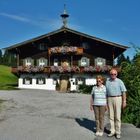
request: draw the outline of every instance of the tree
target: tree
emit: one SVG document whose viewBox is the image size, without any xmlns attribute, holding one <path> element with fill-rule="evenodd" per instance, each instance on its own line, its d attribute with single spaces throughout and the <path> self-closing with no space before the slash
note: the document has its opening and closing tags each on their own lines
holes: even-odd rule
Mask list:
<svg viewBox="0 0 140 140">
<path fill-rule="evenodd" d="M 6 50 L 4 53 L 3 58 L 3 64 L 9 66 L 15 66 L 16 64 L 16 59 L 15 55 Z"/>
<path fill-rule="evenodd" d="M 2 52 L 0 48 L 0 64 L 2 64 Z"/>
<path fill-rule="evenodd" d="M 124 55 L 125 54 L 121 54 L 118 58 L 117 61 L 117 65 L 120 66 L 122 62 L 126 62 L 127 60 Z"/>
<path fill-rule="evenodd" d="M 132 61 L 132 63 L 125 62 L 121 63 L 122 70 L 120 76 L 123 81 L 124 81 L 127 88 L 127 107 L 124 111 L 123 116 L 123 121 L 125 122 L 132 123 L 138 127 L 140 127 L 140 53 L 137 52 L 135 56 Z"/>
<path fill-rule="evenodd" d="M 126 62 L 131 63 L 131 61 L 128 55 L 126 58 Z"/>
<path fill-rule="evenodd" d="M 2 52 L 0 48 L 0 59 L 2 56 Z"/>
</svg>

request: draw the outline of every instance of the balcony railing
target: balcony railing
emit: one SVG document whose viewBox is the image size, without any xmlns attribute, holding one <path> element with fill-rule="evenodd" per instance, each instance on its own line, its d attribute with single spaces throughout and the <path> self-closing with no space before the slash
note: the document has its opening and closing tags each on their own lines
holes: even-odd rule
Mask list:
<svg viewBox="0 0 140 140">
<path fill-rule="evenodd" d="M 107 65 L 102 67 L 98 66 L 87 66 L 83 67 L 79 66 L 70 66 L 72 67 L 68 66 L 50 66 L 46 67 L 40 66 L 23 66 L 13 67 L 12 69 L 12 73 L 16 73 L 14 74 L 19 73 L 94 73 L 99 72 L 104 73 L 102 72 L 107 72 L 113 67 L 111 66 Z"/>
<path fill-rule="evenodd" d="M 58 54 L 83 54 L 83 48 L 74 46 L 68 46 L 70 47 L 66 46 L 60 46 L 62 47 L 59 46 L 57 47 L 50 48 L 48 49 L 49 55 Z"/>
</svg>

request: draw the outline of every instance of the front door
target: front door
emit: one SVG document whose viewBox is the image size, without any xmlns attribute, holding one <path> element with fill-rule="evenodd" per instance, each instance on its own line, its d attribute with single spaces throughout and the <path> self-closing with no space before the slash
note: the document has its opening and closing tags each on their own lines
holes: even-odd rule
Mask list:
<svg viewBox="0 0 140 140">
<path fill-rule="evenodd" d="M 69 77 L 66 75 L 61 75 L 60 80 L 60 91 L 63 92 L 67 92 L 69 89 Z"/>
</svg>

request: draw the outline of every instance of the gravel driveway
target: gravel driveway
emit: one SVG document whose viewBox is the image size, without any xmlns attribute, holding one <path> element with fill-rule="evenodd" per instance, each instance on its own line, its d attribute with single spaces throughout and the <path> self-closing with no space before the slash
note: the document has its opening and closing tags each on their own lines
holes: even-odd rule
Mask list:
<svg viewBox="0 0 140 140">
<path fill-rule="evenodd" d="M 41 90 L 17 90 L 15 91 L 0 91 L 0 98 L 6 100 L 3 105 L 2 110 L 0 114 L 0 140 L 91 140 L 98 139 L 94 137 L 95 128 L 95 123 L 93 117 L 93 112 L 90 112 L 89 107 L 89 103 L 90 95 L 66 93 L 67 94 L 49 91 Z M 133 128 L 136 134 L 140 134 L 139 129 Z M 128 129 L 124 133 L 126 139 L 127 131 L 128 133 L 133 131 Z M 105 133 L 102 139 L 108 139 Z M 113 140 L 116 138 L 112 138 L 109 140 Z M 127 128 L 127 125 L 122 126 Z M 104 120 L 107 122 L 107 119 Z M 102 138 L 97 138 L 100 139 Z"/>
</svg>

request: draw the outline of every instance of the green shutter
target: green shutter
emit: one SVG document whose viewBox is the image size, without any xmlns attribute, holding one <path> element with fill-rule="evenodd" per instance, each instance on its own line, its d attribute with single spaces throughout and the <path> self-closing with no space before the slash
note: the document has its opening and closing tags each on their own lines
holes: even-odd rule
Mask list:
<svg viewBox="0 0 140 140">
<path fill-rule="evenodd" d="M 44 59 L 45 63 L 45 66 L 49 65 L 48 64 L 48 60 L 46 59 Z"/>
<path fill-rule="evenodd" d="M 39 66 L 39 59 L 37 59 L 37 66 Z"/>
<path fill-rule="evenodd" d="M 25 59 L 23 59 L 23 66 L 25 66 Z"/>
<path fill-rule="evenodd" d="M 81 66 L 81 60 L 78 60 L 78 66 Z"/>
<path fill-rule="evenodd" d="M 31 65 L 34 66 L 34 61 L 31 57 Z"/>
<path fill-rule="evenodd" d="M 89 59 L 87 57 L 86 62 L 87 60 L 87 66 L 89 66 Z"/>
</svg>

